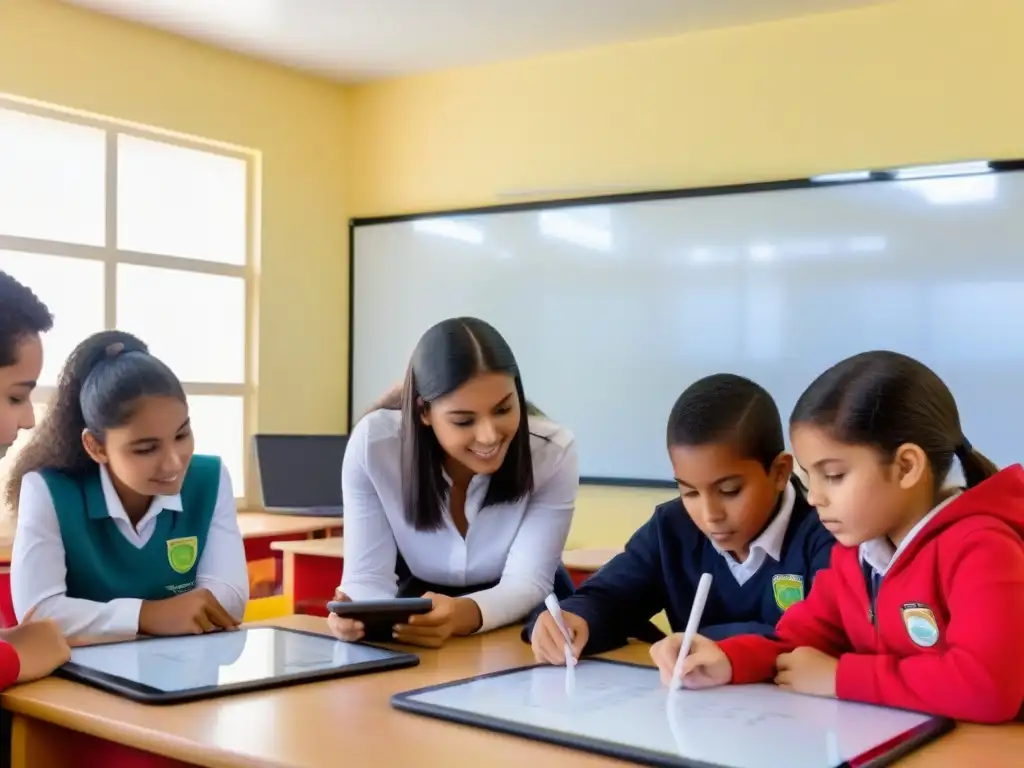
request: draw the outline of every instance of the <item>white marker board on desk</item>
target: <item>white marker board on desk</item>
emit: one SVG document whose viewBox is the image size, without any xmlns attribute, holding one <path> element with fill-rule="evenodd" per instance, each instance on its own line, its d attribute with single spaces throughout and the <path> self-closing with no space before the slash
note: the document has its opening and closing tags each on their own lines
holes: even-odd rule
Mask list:
<svg viewBox="0 0 1024 768">
<path fill-rule="evenodd" d="M 730 686 L 702 691 L 685 690 L 670 696 L 653 667 L 603 660 L 583 660 L 574 670 L 548 666 L 525 667 L 399 694 L 392 698 L 392 705 L 401 710 L 557 744 L 653 766 L 703 768 L 838 768 L 886 765 L 953 727 L 952 721 L 912 712 L 788 693 L 771 685 Z M 575 678 L 573 686 L 566 686 L 567 674 Z"/>
</svg>

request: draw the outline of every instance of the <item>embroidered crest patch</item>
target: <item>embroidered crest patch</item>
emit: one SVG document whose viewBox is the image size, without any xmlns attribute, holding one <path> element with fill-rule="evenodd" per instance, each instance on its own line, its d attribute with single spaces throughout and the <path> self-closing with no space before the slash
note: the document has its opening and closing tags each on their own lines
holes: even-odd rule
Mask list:
<svg viewBox="0 0 1024 768">
<path fill-rule="evenodd" d="M 772 577 L 772 585 L 774 598 L 779 608 L 784 611 L 804 598 L 804 588 L 803 577 L 798 574 L 777 574 Z"/>
<path fill-rule="evenodd" d="M 189 572 L 196 563 L 198 552 L 198 541 L 197 536 L 167 539 L 167 553 L 169 564 L 174 571 L 183 574 Z"/>
<path fill-rule="evenodd" d="M 911 640 L 920 647 L 927 648 L 935 646 L 939 639 L 939 630 L 937 621 L 932 611 L 927 605 L 920 603 L 906 603 L 901 608 L 901 613 L 906 629 Z"/>
</svg>

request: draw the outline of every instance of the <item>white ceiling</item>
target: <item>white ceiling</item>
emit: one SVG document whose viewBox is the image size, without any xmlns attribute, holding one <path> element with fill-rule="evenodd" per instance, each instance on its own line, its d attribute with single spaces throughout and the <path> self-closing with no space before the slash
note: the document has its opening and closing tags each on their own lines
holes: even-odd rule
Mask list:
<svg viewBox="0 0 1024 768">
<path fill-rule="evenodd" d="M 614 43 L 670 36 L 696 30 L 740 25 L 883 3 L 895 0 L 65 0 L 73 4 L 154 27 L 224 48 L 347 83 Z"/>
</svg>

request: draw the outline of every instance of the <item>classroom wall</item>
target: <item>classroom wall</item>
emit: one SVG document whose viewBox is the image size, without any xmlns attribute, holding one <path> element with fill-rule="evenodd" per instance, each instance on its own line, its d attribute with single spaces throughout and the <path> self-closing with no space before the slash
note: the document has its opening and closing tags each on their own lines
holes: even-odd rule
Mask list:
<svg viewBox="0 0 1024 768">
<path fill-rule="evenodd" d="M 431 210 L 515 201 L 501 193 L 539 189 L 541 198 L 662 187 L 678 187 L 796 177 L 837 170 L 977 158 L 1024 156 L 1024 104 L 1014 97 L 1024 68 L 1024 3 L 1014 0 L 900 0 L 853 11 L 406 78 L 349 89 L 350 211 L 357 216 Z M 574 546 L 616 546 L 650 514 L 652 505 L 672 492 L 583 488 L 570 542 Z"/>
<path fill-rule="evenodd" d="M 346 426 L 347 302 L 347 96 L 339 86 L 48 0 L 1 0 L 0 5 L 0 91 L 180 132 L 250 147 L 262 152 L 263 176 L 261 277 L 259 294 L 257 427 L 266 431 L 334 432 Z"/>
</svg>

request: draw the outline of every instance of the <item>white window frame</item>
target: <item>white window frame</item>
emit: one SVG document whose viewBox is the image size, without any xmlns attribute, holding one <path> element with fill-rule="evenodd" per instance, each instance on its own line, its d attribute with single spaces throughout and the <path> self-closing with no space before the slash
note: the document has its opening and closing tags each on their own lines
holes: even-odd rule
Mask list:
<svg viewBox="0 0 1024 768">
<path fill-rule="evenodd" d="M 245 286 L 245 325 L 244 380 L 239 384 L 182 381 L 187 395 L 239 396 L 243 397 L 243 484 L 235 480 L 235 488 L 242 484 L 246 492 L 237 498 L 240 508 L 248 505 L 249 499 L 255 497 L 255 474 L 250 446 L 256 429 L 256 407 L 257 387 L 256 350 L 259 248 L 259 212 L 262 159 L 258 150 L 195 137 L 0 93 L 0 108 L 100 129 L 106 137 L 105 193 L 105 234 L 103 247 L 0 234 L 0 250 L 83 259 L 104 264 L 104 329 L 115 329 L 117 319 L 117 265 L 124 264 L 163 268 L 195 273 L 243 278 Z M 241 266 L 126 250 L 117 247 L 118 135 L 128 135 L 243 160 L 246 164 L 246 227 L 245 264 Z M 49 403 L 57 389 L 53 385 L 40 385 L 32 399 L 43 404 Z"/>
</svg>

